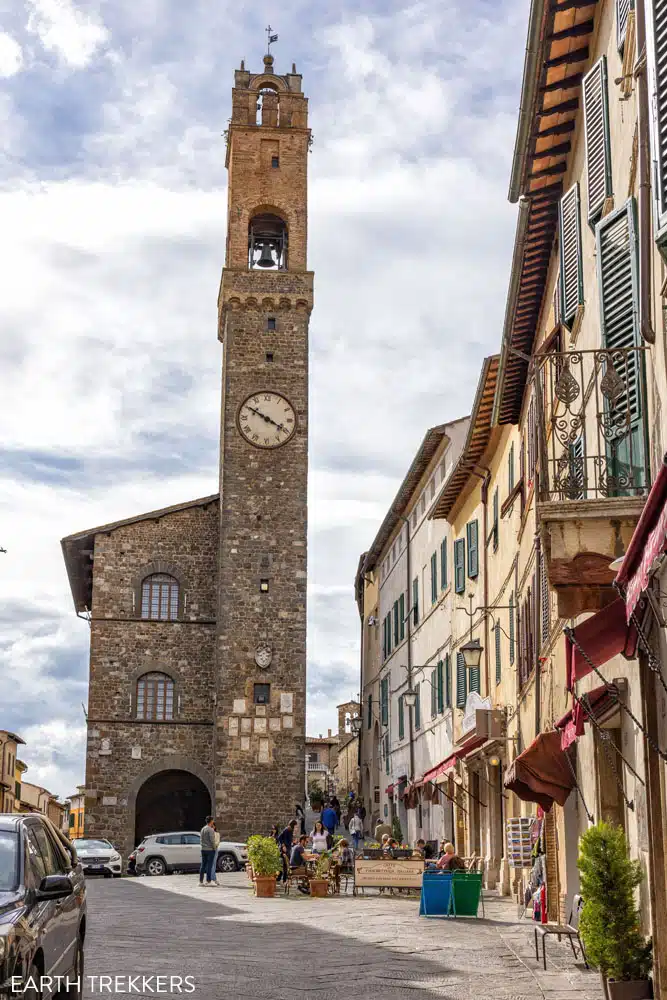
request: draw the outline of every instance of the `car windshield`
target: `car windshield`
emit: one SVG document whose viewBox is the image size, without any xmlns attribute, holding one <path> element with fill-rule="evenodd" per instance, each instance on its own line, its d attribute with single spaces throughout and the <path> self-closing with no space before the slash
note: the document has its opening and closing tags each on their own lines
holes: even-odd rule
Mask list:
<svg viewBox="0 0 667 1000">
<path fill-rule="evenodd" d="M 18 866 L 19 857 L 18 846 L 18 834 L 12 831 L 0 831 L 0 891 L 10 891 L 17 888 L 19 879 Z"/>
<path fill-rule="evenodd" d="M 108 850 L 113 848 L 109 841 L 100 839 L 77 839 L 73 842 L 77 851 L 88 850 Z"/>
</svg>

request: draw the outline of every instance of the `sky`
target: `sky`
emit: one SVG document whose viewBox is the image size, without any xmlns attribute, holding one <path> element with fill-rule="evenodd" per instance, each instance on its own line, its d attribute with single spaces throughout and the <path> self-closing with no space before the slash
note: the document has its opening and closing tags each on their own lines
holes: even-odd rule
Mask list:
<svg viewBox="0 0 667 1000">
<path fill-rule="evenodd" d="M 230 116 L 234 68 L 261 69 L 268 23 L 280 37 L 273 47 L 276 72 L 302 72 L 314 140 L 309 162 L 309 265 L 315 272 L 315 307 L 311 320 L 309 543 L 308 734 L 315 735 L 337 726 L 335 706 L 359 692 L 359 619 L 352 589 L 359 556 L 369 547 L 427 428 L 469 413 L 483 358 L 499 350 L 516 215 L 507 198 L 528 16 L 529 0 L 339 0 L 335 5 L 293 0 L 255 4 L 234 0 L 0 0 L 0 209 L 3 268 L 0 301 L 0 502 L 0 552 L 0 727 L 20 732 L 29 779 L 65 797 L 84 779 L 89 626 L 75 615 L 58 540 L 83 529 L 216 492 L 221 350 L 216 333 L 216 301 L 225 243 L 226 190 L 224 133 Z"/>
</svg>

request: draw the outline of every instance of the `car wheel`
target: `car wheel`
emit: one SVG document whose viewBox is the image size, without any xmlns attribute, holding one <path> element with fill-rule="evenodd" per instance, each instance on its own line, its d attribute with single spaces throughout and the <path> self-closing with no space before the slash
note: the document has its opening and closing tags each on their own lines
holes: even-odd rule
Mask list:
<svg viewBox="0 0 667 1000">
<path fill-rule="evenodd" d="M 29 968 L 25 985 L 25 989 L 20 991 L 21 1000 L 41 1000 L 42 996 L 41 981 L 42 972 L 36 962 L 32 962 Z"/>
<path fill-rule="evenodd" d="M 68 998 L 68 1000 L 79 1000 L 83 992 L 84 958 L 83 943 L 79 937 L 77 941 L 74 965 L 68 976 L 69 981 L 62 990 L 62 996 Z"/>
<path fill-rule="evenodd" d="M 112 874 L 110 873 L 105 873 L 104 876 L 105 879 L 111 878 L 112 876 Z"/>
<path fill-rule="evenodd" d="M 166 864 L 160 857 L 152 857 L 146 862 L 145 869 L 147 874 L 153 876 L 160 876 L 166 874 Z"/>
<path fill-rule="evenodd" d="M 237 871 L 238 868 L 236 860 L 232 854 L 224 853 L 218 856 L 216 864 L 216 868 L 217 872 L 232 872 Z"/>
</svg>

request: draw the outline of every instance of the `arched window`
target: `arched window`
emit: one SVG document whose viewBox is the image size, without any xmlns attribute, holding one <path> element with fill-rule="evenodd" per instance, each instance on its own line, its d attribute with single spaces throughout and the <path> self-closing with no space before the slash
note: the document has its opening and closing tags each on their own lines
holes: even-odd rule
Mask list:
<svg viewBox="0 0 667 1000">
<path fill-rule="evenodd" d="M 163 573 L 157 573 L 146 577 L 142 583 L 141 606 L 141 619 L 160 620 L 176 620 L 178 616 L 179 596 L 179 583 L 174 577 Z"/>
<path fill-rule="evenodd" d="M 136 695 L 136 719 L 159 721 L 171 720 L 174 716 L 174 681 L 164 673 L 152 672 L 143 675 L 137 680 Z"/>
<path fill-rule="evenodd" d="M 278 216 L 271 213 L 261 213 L 256 215 L 250 220 L 248 236 L 248 265 L 250 269 L 260 268 L 278 270 L 287 270 L 287 249 L 288 237 L 286 223 Z"/>
</svg>

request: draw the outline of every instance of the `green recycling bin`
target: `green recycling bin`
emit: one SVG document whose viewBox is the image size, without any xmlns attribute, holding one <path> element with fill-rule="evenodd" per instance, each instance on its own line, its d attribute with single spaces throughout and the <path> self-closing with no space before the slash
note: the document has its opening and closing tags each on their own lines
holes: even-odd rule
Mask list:
<svg viewBox="0 0 667 1000">
<path fill-rule="evenodd" d="M 477 916 L 482 892 L 482 873 L 474 872 L 455 871 L 453 875 L 450 909 L 450 913 L 455 916 Z"/>
</svg>

